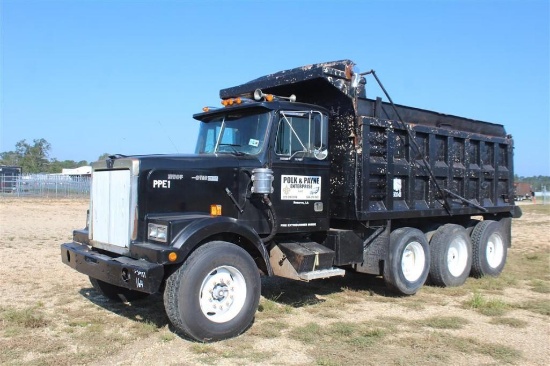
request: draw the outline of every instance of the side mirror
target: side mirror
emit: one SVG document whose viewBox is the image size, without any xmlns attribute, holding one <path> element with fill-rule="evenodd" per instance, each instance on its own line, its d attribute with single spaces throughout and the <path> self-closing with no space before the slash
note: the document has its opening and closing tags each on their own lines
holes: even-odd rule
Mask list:
<svg viewBox="0 0 550 366">
<path fill-rule="evenodd" d="M 322 147 L 315 148 L 313 152 L 314 157 L 319 160 L 323 160 L 327 158 L 328 154 L 328 150 L 325 147 L 321 146 Z"/>
<path fill-rule="evenodd" d="M 351 86 L 354 88 L 357 88 L 359 84 L 361 79 L 361 75 L 357 72 L 354 74 L 353 74 L 351 82 Z"/>
</svg>

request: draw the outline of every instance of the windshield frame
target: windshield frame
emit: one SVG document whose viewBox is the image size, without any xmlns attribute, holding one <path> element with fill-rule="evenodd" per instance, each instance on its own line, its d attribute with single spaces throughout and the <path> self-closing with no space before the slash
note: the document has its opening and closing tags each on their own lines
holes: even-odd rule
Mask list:
<svg viewBox="0 0 550 366">
<path fill-rule="evenodd" d="M 195 148 L 195 154 L 206 155 L 231 154 L 239 156 L 246 155 L 256 156 L 261 154 L 266 150 L 269 143 L 269 136 L 274 113 L 272 109 L 258 108 L 253 109 L 225 110 L 200 119 L 201 123 Z M 256 122 L 252 121 L 256 118 Z"/>
</svg>

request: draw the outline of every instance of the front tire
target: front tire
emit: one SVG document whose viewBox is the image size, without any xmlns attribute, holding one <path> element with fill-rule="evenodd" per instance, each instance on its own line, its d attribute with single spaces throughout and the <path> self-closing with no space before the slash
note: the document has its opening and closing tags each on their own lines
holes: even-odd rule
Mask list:
<svg viewBox="0 0 550 366">
<path fill-rule="evenodd" d="M 429 272 L 430 258 L 430 253 L 427 239 L 423 232 L 414 228 L 406 227 L 397 229 L 390 234 L 390 244 L 388 257 L 384 264 L 384 279 L 386 284 L 389 289 L 399 294 L 406 295 L 413 295 L 422 287 L 426 280 Z"/>
<path fill-rule="evenodd" d="M 214 241 L 203 245 L 193 252 L 178 270 L 168 277 L 164 294 L 164 302 L 167 315 L 174 327 L 183 334 L 198 341 L 216 341 L 233 337 L 243 333 L 251 324 L 258 307 L 261 289 L 260 276 L 256 265 L 251 256 L 242 248 L 231 243 L 220 241 Z"/>
<path fill-rule="evenodd" d="M 443 287 L 458 286 L 464 284 L 471 270 L 472 258 L 472 247 L 470 238 L 465 228 L 459 225 L 451 224 L 446 224 L 438 229 L 433 236 L 430 242 L 431 261 L 430 270 L 430 280 L 434 285 Z"/>
<path fill-rule="evenodd" d="M 475 226 L 471 236 L 472 243 L 473 259 L 472 263 L 471 276 L 478 278 L 485 276 L 498 276 L 502 271 L 505 265 L 507 256 L 507 249 L 509 245 L 507 238 L 502 227 L 499 222 L 490 220 L 485 220 L 480 222 Z"/>
</svg>

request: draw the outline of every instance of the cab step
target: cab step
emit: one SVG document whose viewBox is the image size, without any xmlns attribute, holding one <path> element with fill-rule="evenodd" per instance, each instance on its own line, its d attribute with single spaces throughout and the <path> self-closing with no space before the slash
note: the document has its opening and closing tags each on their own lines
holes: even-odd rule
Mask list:
<svg viewBox="0 0 550 366">
<path fill-rule="evenodd" d="M 329 268 L 331 269 L 320 270 L 300 273 L 298 274 L 301 280 L 308 281 L 316 279 L 320 279 L 337 276 L 342 276 L 342 278 L 345 274 L 345 270 L 344 269 L 336 268 Z"/>
</svg>

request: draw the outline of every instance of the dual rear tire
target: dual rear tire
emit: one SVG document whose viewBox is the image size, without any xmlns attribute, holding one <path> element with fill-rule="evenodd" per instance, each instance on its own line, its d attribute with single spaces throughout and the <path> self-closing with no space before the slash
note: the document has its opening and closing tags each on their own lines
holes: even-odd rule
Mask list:
<svg viewBox="0 0 550 366">
<path fill-rule="evenodd" d="M 492 220 L 486 220 L 478 223 L 474 228 L 471 235 L 473 250 L 473 256 L 471 272 L 472 276 L 478 278 L 485 276 L 491 276 L 496 277 L 501 273 L 505 265 L 507 256 L 507 249 L 509 245 L 504 229 L 500 223 Z"/>
<path fill-rule="evenodd" d="M 459 225 L 453 224 L 447 224 L 438 228 L 432 237 L 430 243 L 431 262 L 430 267 L 430 280 L 432 284 L 443 287 L 460 286 L 465 282 L 469 275 L 472 262 L 472 246 L 470 238 L 465 228 Z"/>
<path fill-rule="evenodd" d="M 422 287 L 426 280 L 429 272 L 430 264 L 430 252 L 427 238 L 423 232 L 417 229 L 408 227 L 405 227 L 394 230 L 390 235 L 390 245 L 388 254 L 388 258 L 384 265 L 384 279 L 387 287 L 394 292 L 403 295 L 413 295 Z"/>
<path fill-rule="evenodd" d="M 508 241 L 502 226 L 498 221 L 484 220 L 475 225 L 470 236 L 467 229 L 460 225 L 448 224 L 440 226 L 431 236 L 429 243 L 426 234 L 415 228 L 405 227 L 394 230 L 390 235 L 390 245 L 387 259 L 384 264 L 384 279 L 388 288 L 394 292 L 403 295 L 411 295 L 416 293 L 424 284 L 428 278 L 433 285 L 444 287 L 459 286 L 465 282 L 469 275 L 474 277 L 497 276 L 502 272 L 506 261 Z"/>
</svg>

